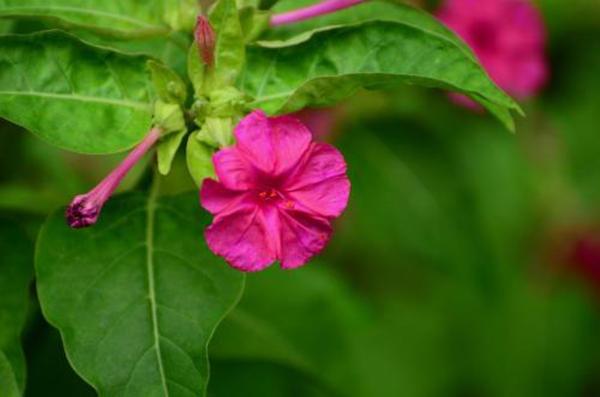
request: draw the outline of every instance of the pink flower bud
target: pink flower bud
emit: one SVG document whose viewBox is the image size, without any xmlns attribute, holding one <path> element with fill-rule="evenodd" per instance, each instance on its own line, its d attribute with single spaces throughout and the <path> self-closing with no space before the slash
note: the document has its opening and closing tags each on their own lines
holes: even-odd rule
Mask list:
<svg viewBox="0 0 600 397">
<path fill-rule="evenodd" d="M 160 137 L 161 131 L 157 128 L 153 128 L 142 142 L 133 150 L 129 154 L 113 171 L 94 188 L 86 194 L 76 196 L 66 210 L 65 215 L 68 225 L 74 228 L 82 228 L 90 226 L 96 223 L 104 204 L 109 198 L 129 171 L 148 151 Z"/>
<path fill-rule="evenodd" d="M 201 15 L 197 19 L 197 23 L 195 33 L 195 37 L 200 56 L 207 66 L 213 66 L 214 62 L 214 54 L 216 42 L 215 32 L 208 19 L 205 16 Z"/>
</svg>

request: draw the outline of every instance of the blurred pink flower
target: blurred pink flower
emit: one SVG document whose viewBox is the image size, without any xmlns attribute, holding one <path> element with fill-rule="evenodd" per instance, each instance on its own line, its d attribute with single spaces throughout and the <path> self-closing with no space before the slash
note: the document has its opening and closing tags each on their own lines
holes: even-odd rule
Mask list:
<svg viewBox="0 0 600 397">
<path fill-rule="evenodd" d="M 438 13 L 438 18 L 464 40 L 472 49 L 492 79 L 503 89 L 518 99 L 523 99 L 537 93 L 548 78 L 548 67 L 544 52 L 545 40 L 545 28 L 540 14 L 528 0 L 446 0 Z"/>
<path fill-rule="evenodd" d="M 332 232 L 331 221 L 343 213 L 348 201 L 351 186 L 346 174 L 346 163 L 340 152 L 331 145 L 313 142 L 310 131 L 298 120 L 289 116 L 269 118 L 261 111 L 255 111 L 241 120 L 235 131 L 236 143 L 233 147 L 222 149 L 212 157 L 218 180 L 205 179 L 200 191 L 201 205 L 215 216 L 212 224 L 206 229 L 205 234 L 209 248 L 218 255 L 223 256 L 231 266 L 243 271 L 260 271 L 279 259 L 282 268 L 289 269 L 299 267 L 324 248 Z"/>
<path fill-rule="evenodd" d="M 305 108 L 291 115 L 297 118 L 312 132 L 315 139 L 320 139 L 324 138 L 331 133 L 334 126 L 337 112 L 335 108 Z"/>
</svg>

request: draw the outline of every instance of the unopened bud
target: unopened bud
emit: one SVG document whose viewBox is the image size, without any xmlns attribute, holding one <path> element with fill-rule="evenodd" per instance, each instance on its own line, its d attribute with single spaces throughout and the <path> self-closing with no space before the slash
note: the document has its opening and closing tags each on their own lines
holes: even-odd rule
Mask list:
<svg viewBox="0 0 600 397">
<path fill-rule="evenodd" d="M 200 56 L 205 64 L 208 66 L 213 66 L 214 62 L 214 54 L 216 42 L 215 32 L 208 19 L 205 16 L 201 15 L 197 17 L 197 23 L 195 33 L 195 37 Z"/>
<path fill-rule="evenodd" d="M 109 198 L 129 171 L 156 142 L 161 137 L 161 130 L 158 128 L 153 128 L 140 144 L 133 150 L 129 154 L 117 167 L 94 188 L 86 194 L 79 195 L 74 198 L 66 210 L 65 215 L 67 224 L 73 228 L 83 228 L 95 224 L 105 203 Z"/>
</svg>

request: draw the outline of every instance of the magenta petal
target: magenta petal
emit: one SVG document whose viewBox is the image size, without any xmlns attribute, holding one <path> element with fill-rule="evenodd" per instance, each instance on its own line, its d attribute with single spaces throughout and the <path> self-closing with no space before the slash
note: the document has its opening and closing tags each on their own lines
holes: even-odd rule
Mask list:
<svg viewBox="0 0 600 397">
<path fill-rule="evenodd" d="M 339 176 L 331 177 L 320 182 L 292 191 L 288 192 L 289 199 L 299 204 L 313 213 L 326 217 L 338 217 L 345 209 L 348 202 L 350 191 L 350 183 L 348 179 L 344 174 Z"/>
<path fill-rule="evenodd" d="M 225 258 L 232 267 L 247 272 L 259 271 L 267 267 L 277 259 L 276 251 L 270 242 L 269 233 L 263 215 L 258 207 L 248 207 L 224 216 L 217 216 L 214 221 L 205 231 L 205 235 L 208 246 L 214 253 Z"/>
<path fill-rule="evenodd" d="M 213 157 L 213 163 L 215 167 L 215 171 L 220 182 L 228 188 L 234 190 L 246 190 L 254 185 L 254 171 L 250 165 L 239 152 L 236 148 L 226 148 L 218 151 Z"/>
<path fill-rule="evenodd" d="M 285 184 L 286 190 L 293 190 L 297 189 L 320 182 L 326 179 L 346 174 L 347 166 L 342 154 L 333 146 L 325 143 L 314 143 L 303 162 L 293 174 L 288 179 Z"/>
<path fill-rule="evenodd" d="M 312 140 L 312 134 L 309 129 L 296 118 L 288 116 L 279 116 L 271 119 L 271 137 L 273 144 L 276 166 L 275 173 L 280 174 L 288 170 L 298 162 L 309 148 Z"/>
<path fill-rule="evenodd" d="M 262 111 L 255 111 L 243 119 L 236 128 L 235 133 L 238 149 L 255 167 L 267 174 L 279 174 L 285 171 L 297 163 L 309 146 L 311 141 L 311 132 L 297 120 L 288 116 L 283 116 L 268 119 Z"/>
<path fill-rule="evenodd" d="M 331 235 L 332 231 L 331 227 L 328 221 L 324 219 L 299 212 L 293 211 L 281 211 L 280 215 L 281 223 L 281 267 L 285 269 L 292 269 L 303 265 L 313 256 L 321 251 L 326 245 Z"/>
<path fill-rule="evenodd" d="M 222 184 L 212 179 L 208 178 L 204 180 L 200 190 L 200 201 L 203 208 L 213 214 L 217 214 L 227 212 L 231 209 L 237 209 L 240 204 L 248 193 L 228 189 Z"/>
<path fill-rule="evenodd" d="M 266 173 L 271 173 L 274 168 L 274 159 L 270 133 L 270 123 L 264 112 L 257 110 L 244 117 L 239 123 L 235 129 L 236 147 L 240 152 L 252 165 Z"/>
</svg>

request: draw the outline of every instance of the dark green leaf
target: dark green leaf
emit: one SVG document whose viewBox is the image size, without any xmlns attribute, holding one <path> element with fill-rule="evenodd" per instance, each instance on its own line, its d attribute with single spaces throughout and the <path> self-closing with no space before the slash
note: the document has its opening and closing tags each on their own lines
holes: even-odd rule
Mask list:
<svg viewBox="0 0 600 397">
<path fill-rule="evenodd" d="M 12 35 L 0 37 L 0 116 L 26 128 L 52 144 L 69 150 L 86 153 L 105 153 L 121 151 L 131 147 L 143 138 L 150 127 L 152 118 L 152 91 L 150 75 L 146 68 L 147 57 L 129 56 L 90 46 L 67 34 L 54 31 L 29 35 Z"/>
<path fill-rule="evenodd" d="M 23 393 L 25 381 L 25 365 L 21 343 L 21 333 L 25 322 L 27 309 L 28 287 L 32 274 L 33 247 L 25 233 L 14 223 L 0 218 L 0 251 L 2 255 L 0 262 L 0 289 L 1 293 L 0 304 L 0 397 L 19 397 Z"/>
<path fill-rule="evenodd" d="M 355 354 L 356 339 L 368 321 L 362 306 L 335 275 L 326 271 L 324 262 L 313 262 L 306 267 L 290 272 L 274 267 L 257 274 L 247 275 L 247 285 L 243 299 L 216 334 L 214 342 L 211 346 L 211 357 L 221 360 L 238 360 L 250 362 L 256 361 L 272 363 L 292 368 L 317 381 L 330 390 L 336 390 L 338 395 L 369 395 L 361 392 L 361 377 L 357 364 L 360 359 Z"/>
<path fill-rule="evenodd" d="M 70 360 L 77 372 L 103 396 L 203 396 L 208 380 L 207 345 L 216 326 L 238 300 L 243 287 L 243 275 L 233 270 L 209 251 L 203 243 L 202 231 L 209 217 L 199 209 L 197 193 L 178 196 L 158 199 L 141 195 L 129 195 L 112 200 L 104 210 L 98 224 L 87 230 L 71 230 L 65 224 L 62 212 L 53 214 L 40 233 L 36 262 L 40 300 L 45 317 L 61 331 Z"/>
<path fill-rule="evenodd" d="M 241 89 L 254 98 L 254 104 L 272 114 L 292 112 L 308 106 L 325 106 L 333 104 L 353 94 L 360 88 L 381 89 L 404 83 L 435 87 L 464 93 L 492 110 L 508 128 L 512 129 L 509 110 L 520 110 L 517 104 L 492 82 L 470 52 L 450 34 L 444 35 L 431 29 L 432 20 L 424 14 L 417 14 L 426 22 L 422 24 L 376 21 L 349 27 L 342 27 L 313 33 L 310 39 L 289 47 L 277 48 L 249 47 L 245 70 L 239 80 Z"/>
<path fill-rule="evenodd" d="M 209 397 L 247 397 L 251 396 L 280 397 L 337 397 L 337 395 L 330 392 L 312 378 L 301 372 L 288 367 L 260 361 L 211 360 L 211 380 L 208 392 Z"/>
</svg>

